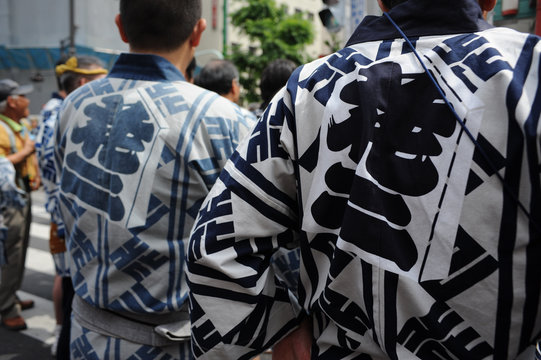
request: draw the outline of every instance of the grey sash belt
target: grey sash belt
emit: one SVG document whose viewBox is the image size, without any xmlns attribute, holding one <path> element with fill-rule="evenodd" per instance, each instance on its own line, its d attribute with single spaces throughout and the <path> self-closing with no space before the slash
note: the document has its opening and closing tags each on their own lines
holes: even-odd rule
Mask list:
<svg viewBox="0 0 541 360">
<path fill-rule="evenodd" d="M 74 317 L 80 325 L 90 330 L 106 336 L 120 338 L 134 343 L 148 345 L 156 347 L 161 347 L 173 345 L 190 340 L 190 325 L 189 316 L 186 304 L 180 312 L 168 314 L 158 314 L 154 315 L 148 314 L 138 315 L 140 314 L 121 315 L 117 313 L 92 306 L 75 294 L 73 300 L 72 309 Z"/>
</svg>

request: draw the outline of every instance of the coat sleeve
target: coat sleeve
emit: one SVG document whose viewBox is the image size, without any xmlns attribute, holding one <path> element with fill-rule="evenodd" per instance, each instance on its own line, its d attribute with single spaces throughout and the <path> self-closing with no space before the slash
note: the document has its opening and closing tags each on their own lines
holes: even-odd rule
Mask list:
<svg viewBox="0 0 541 360">
<path fill-rule="evenodd" d="M 189 285 L 192 327 L 192 348 L 197 359 L 249 359 L 270 347 L 297 326 L 302 315 L 293 290 L 281 276 L 277 276 L 273 260 L 274 253 L 291 247 L 295 240 L 298 220 L 295 171 L 288 144 L 292 135 L 288 125 L 293 119 L 287 105 L 287 94 L 284 90 L 284 97 L 271 104 L 248 138 L 243 141 L 229 160 L 202 206 L 192 231 L 187 257 L 187 276 Z"/>
</svg>

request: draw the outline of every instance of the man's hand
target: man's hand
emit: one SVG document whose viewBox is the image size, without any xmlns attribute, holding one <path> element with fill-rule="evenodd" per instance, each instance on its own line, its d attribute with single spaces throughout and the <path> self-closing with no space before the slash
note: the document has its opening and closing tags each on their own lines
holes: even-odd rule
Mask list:
<svg viewBox="0 0 541 360">
<path fill-rule="evenodd" d="M 38 156 L 33 156 L 32 161 L 33 165 L 35 169 L 35 177 L 30 182 L 30 187 L 32 191 L 39 189 L 41 185 L 41 179 L 37 157 Z"/>
<path fill-rule="evenodd" d="M 298 328 L 289 334 L 274 346 L 272 350 L 272 358 L 276 360 L 309 360 L 313 338 L 312 331 L 311 319 L 307 317 Z"/>
<path fill-rule="evenodd" d="M 40 188 L 41 184 L 41 177 L 39 175 L 34 178 L 34 179 L 30 181 L 30 186 L 31 190 L 38 190 Z"/>
</svg>

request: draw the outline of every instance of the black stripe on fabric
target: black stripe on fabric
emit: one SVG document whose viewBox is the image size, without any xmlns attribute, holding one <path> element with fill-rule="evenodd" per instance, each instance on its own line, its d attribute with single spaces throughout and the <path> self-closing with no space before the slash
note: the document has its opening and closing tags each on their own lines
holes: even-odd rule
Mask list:
<svg viewBox="0 0 541 360">
<path fill-rule="evenodd" d="M 498 251 L 499 272 L 498 299 L 494 345 L 494 360 L 503 360 L 508 359 L 510 326 L 513 307 L 513 258 L 516 236 L 518 209 L 518 204 L 508 192 L 503 191 L 503 204 Z M 509 190 L 517 195 L 520 188 L 520 180 L 523 146 L 524 142 L 522 131 L 518 125 L 515 116 L 516 108 L 523 91 L 524 84 L 532 62 L 532 50 L 537 41 L 530 37 L 526 41 L 516 65 L 513 78 L 508 88 L 506 102 L 508 113 L 508 128 L 507 151 L 506 155 L 507 165 L 504 178 Z"/>
<path fill-rule="evenodd" d="M 253 207 L 256 210 L 268 219 L 289 228 L 295 228 L 297 222 L 286 215 L 276 210 L 259 198 L 248 189 L 246 188 L 233 178 L 226 169 L 223 169 L 220 178 L 227 188 Z"/>
<path fill-rule="evenodd" d="M 286 335 L 292 329 L 298 325 L 298 319 L 292 319 L 287 323 L 272 337 L 260 348 L 250 352 L 240 357 L 239 360 L 248 360 L 253 359 L 263 351 L 270 348 Z"/>
<path fill-rule="evenodd" d="M 398 275 L 385 271 L 384 280 L 384 287 L 385 321 L 384 330 L 385 338 L 384 340 L 386 352 L 390 359 L 399 360 L 396 352 L 397 340 L 397 299 Z"/>
<path fill-rule="evenodd" d="M 297 209 L 297 205 L 294 199 L 293 199 L 279 189 L 270 181 L 266 178 L 258 171 L 252 165 L 252 164 L 243 159 L 237 151 L 232 155 L 231 159 L 235 165 L 235 168 L 249 179 L 250 181 L 254 183 L 262 190 L 267 194 L 276 199 L 287 206 L 295 212 Z"/>
<path fill-rule="evenodd" d="M 210 268 L 206 266 L 191 262 L 188 264 L 188 268 L 191 273 L 202 276 L 207 278 L 214 279 L 221 281 L 228 282 L 236 284 L 245 288 L 252 288 L 256 287 L 258 282 L 260 278 L 265 272 L 264 270 L 268 268 L 268 264 L 269 260 L 265 259 L 260 261 L 265 263 L 259 267 L 261 268 L 256 269 L 255 274 L 242 277 L 243 278 L 233 278 L 216 269 Z"/>
<path fill-rule="evenodd" d="M 206 296 L 218 299 L 225 299 L 243 303 L 246 304 L 256 304 L 262 301 L 265 296 L 260 294 L 256 295 L 251 295 L 223 288 L 218 288 L 213 286 L 203 285 L 188 281 L 188 284 L 191 292 L 196 296 Z M 276 293 L 273 301 L 285 302 L 289 302 L 289 297 L 286 291 L 276 287 Z"/>
<path fill-rule="evenodd" d="M 538 232 L 541 225 L 541 187 L 539 175 L 539 158 L 537 152 L 537 131 L 539 124 L 539 120 L 541 113 L 541 87 L 538 86 L 530 115 L 525 124 L 526 141 L 530 181 L 532 186 L 530 204 L 530 212 L 531 220 L 537 222 L 537 227 L 530 222 L 529 233 L 530 242 L 527 247 L 526 258 L 526 296 L 523 315 L 523 323 L 520 344 L 521 349 L 526 348 L 532 341 L 536 321 L 541 288 L 541 273 L 539 265 L 539 260 L 541 257 L 541 233 Z M 537 71 L 541 74 L 541 63 L 540 61 Z"/>
<path fill-rule="evenodd" d="M 499 170 L 505 167 L 505 160 L 497 149 L 495 149 L 485 137 L 480 134 L 477 138 L 478 143 L 483 150 L 489 157 L 492 163 L 491 165 L 487 161 L 482 155 L 480 151 L 476 148 L 473 158 L 475 162 L 487 175 L 492 176 L 495 174 L 494 169 Z"/>
<path fill-rule="evenodd" d="M 364 303 L 367 315 L 368 315 L 371 326 L 371 329 L 375 343 L 381 346 L 378 339 L 376 330 L 374 332 L 374 311 L 373 284 L 372 275 L 373 277 L 372 265 L 360 259 L 362 270 L 362 282 Z"/>
<path fill-rule="evenodd" d="M 304 286 L 300 280 L 297 292 L 298 290 L 300 304 L 308 304 L 312 302 L 315 290 L 319 281 L 319 276 L 318 269 L 313 256 L 311 247 L 308 240 L 305 232 L 301 232 L 300 237 L 300 247 L 302 263 L 301 266 L 301 271 L 303 271 L 302 268 L 303 266 L 307 274 L 309 274 L 308 278 L 312 290 L 310 294 L 307 293 Z M 310 296 L 309 303 L 306 303 L 307 296 Z"/>
</svg>

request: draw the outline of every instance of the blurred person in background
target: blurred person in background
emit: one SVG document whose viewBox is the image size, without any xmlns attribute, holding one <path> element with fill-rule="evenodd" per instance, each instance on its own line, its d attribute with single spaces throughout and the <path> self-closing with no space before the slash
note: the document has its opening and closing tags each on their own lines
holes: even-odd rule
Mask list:
<svg viewBox="0 0 541 360">
<path fill-rule="evenodd" d="M 212 60 L 203 67 L 195 79 L 195 84 L 206 89 L 214 92 L 236 104 L 239 111 L 248 121 L 255 122 L 256 118 L 249 110 L 240 106 L 241 87 L 239 81 L 239 74 L 238 70 L 234 64 L 228 60 L 218 59 L 220 60 Z"/>
<path fill-rule="evenodd" d="M 30 102 L 26 95 L 33 91 L 33 87 L 29 85 L 20 85 L 12 79 L 2 79 L 0 83 L 0 155 L 8 159 L 14 166 L 16 170 L 16 184 L 24 194 L 25 206 L 21 208 L 14 207 L 6 209 L 4 216 L 4 223 L 7 228 L 7 237 L 5 241 L 5 251 L 7 263 L 2 267 L 2 281 L 0 285 L 0 312 L 2 325 L 10 330 L 25 330 L 27 326 L 20 311 L 34 307 L 33 300 L 22 300 L 18 298 L 16 292 L 20 289 L 24 273 L 26 256 L 29 240 L 29 235 L 31 220 L 31 201 L 30 192 L 39 188 L 40 184 L 40 178 L 35 155 L 35 144 L 30 138 L 29 130 L 21 124 L 21 120 L 29 116 L 29 106 Z"/>
<path fill-rule="evenodd" d="M 55 68 L 58 90 L 44 106 L 41 113 L 42 119 L 36 140 L 36 151 L 42 180 L 47 199 L 45 206 L 46 210 L 51 214 L 51 222 L 49 243 L 51 252 L 54 260 L 56 273 L 53 288 L 53 300 L 56 323 L 54 332 L 55 340 L 51 347 L 51 354 L 59 360 L 64 359 L 69 359 L 69 344 L 71 305 L 74 293 L 67 261 L 65 240 L 63 223 L 58 212 L 58 188 L 56 172 L 54 165 L 54 152 L 55 146 L 54 129 L 58 121 L 58 115 L 65 97 L 79 87 L 89 82 L 106 76 L 107 72 L 101 60 L 96 57 L 87 55 L 78 55 L 64 59 L 60 59 L 57 63 Z"/>
<path fill-rule="evenodd" d="M 287 81 L 297 66 L 293 61 L 286 59 L 277 59 L 270 62 L 265 68 L 262 73 L 259 86 L 261 94 L 262 101 L 256 113 L 257 116 L 261 116 L 275 94 L 286 85 Z"/>
</svg>

